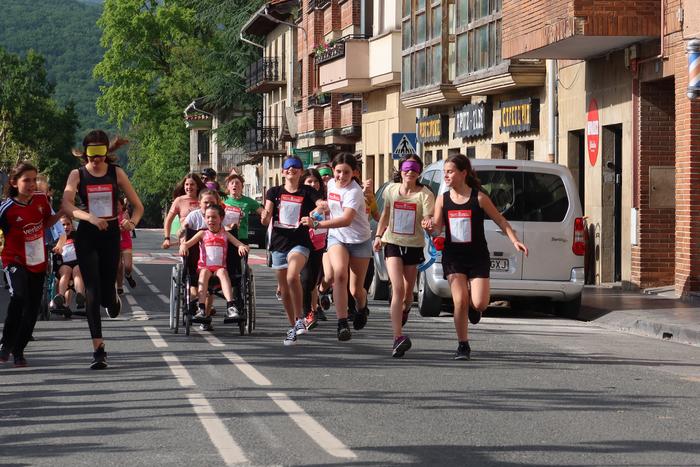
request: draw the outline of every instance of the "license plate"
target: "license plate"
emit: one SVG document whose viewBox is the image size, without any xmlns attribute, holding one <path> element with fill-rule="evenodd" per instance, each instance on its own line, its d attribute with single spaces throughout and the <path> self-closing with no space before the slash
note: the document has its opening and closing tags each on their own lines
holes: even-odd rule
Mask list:
<svg viewBox="0 0 700 467">
<path fill-rule="evenodd" d="M 499 258 L 491 258 L 490 261 L 490 270 L 493 271 L 508 271 L 509 269 L 509 259 Z"/>
</svg>

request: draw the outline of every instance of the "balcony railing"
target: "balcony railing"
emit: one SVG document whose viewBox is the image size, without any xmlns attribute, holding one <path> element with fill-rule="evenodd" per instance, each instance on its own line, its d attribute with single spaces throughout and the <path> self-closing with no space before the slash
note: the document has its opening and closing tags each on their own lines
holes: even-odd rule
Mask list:
<svg viewBox="0 0 700 467">
<path fill-rule="evenodd" d="M 312 95 L 308 96 L 308 107 L 324 106 L 331 103 L 331 93 L 322 93 L 320 94 Z"/>
<path fill-rule="evenodd" d="M 248 92 L 267 92 L 275 88 L 285 84 L 285 78 L 284 66 L 279 66 L 279 61 L 277 57 L 265 57 L 251 64 L 248 69 L 247 80 L 247 88 Z"/>
</svg>

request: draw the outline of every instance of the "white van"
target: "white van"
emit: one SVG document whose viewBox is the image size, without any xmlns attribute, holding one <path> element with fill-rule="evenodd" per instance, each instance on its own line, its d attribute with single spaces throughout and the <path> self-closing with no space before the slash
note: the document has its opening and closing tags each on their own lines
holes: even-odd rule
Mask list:
<svg viewBox="0 0 700 467">
<path fill-rule="evenodd" d="M 579 311 L 584 280 L 585 227 L 577 188 L 569 170 L 562 165 L 540 162 L 515 160 L 469 159 L 484 189 L 529 250 L 529 257 L 515 250 L 510 240 L 493 221 L 486 219 L 484 225 L 491 260 L 490 283 L 492 300 L 506 300 L 511 301 L 539 299 L 553 302 L 556 312 L 566 317 L 576 317 Z M 418 305 L 421 316 L 437 316 L 451 296 L 450 287 L 443 275 L 440 252 L 436 262 L 418 277 Z M 444 183 L 443 168 L 445 160 L 441 160 L 425 168 L 420 181 L 440 197 L 448 189 Z"/>
</svg>

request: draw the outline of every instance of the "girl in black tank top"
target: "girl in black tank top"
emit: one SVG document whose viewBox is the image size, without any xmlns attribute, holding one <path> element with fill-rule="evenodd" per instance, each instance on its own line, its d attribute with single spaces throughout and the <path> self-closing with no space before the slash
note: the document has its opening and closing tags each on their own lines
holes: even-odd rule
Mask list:
<svg viewBox="0 0 700 467">
<path fill-rule="evenodd" d="M 440 233 L 444 225 L 446 229 L 445 245 L 442 257 L 443 274 L 449 282 L 454 305 L 454 319 L 458 342 L 457 350 L 453 358 L 457 360 L 468 360 L 470 356 L 470 347 L 468 341 L 468 320 L 473 324 L 477 324 L 490 301 L 489 271 L 490 267 L 489 253 L 484 230 L 484 220 L 486 216 L 494 221 L 508 236 L 516 250 L 528 253 L 527 247 L 519 241 L 515 233 L 507 221 L 497 210 L 488 195 L 479 191 L 480 183 L 467 157 L 461 154 L 452 156 L 446 160 L 444 165 L 445 181 L 450 190 L 437 198 L 433 221 L 424 223 L 423 227 L 433 234 Z M 464 199 L 464 203 L 459 203 L 454 200 Z"/>
</svg>

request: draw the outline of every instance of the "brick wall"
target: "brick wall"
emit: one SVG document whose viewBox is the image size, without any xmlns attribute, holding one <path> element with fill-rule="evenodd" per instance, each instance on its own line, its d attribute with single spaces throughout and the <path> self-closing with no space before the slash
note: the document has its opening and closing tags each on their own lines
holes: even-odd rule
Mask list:
<svg viewBox="0 0 700 467">
<path fill-rule="evenodd" d="M 353 101 L 346 101 L 340 105 L 340 126 L 343 127 L 357 126 L 361 126 L 361 101 L 351 100 Z"/>
<path fill-rule="evenodd" d="M 340 29 L 344 29 L 355 25 L 360 26 L 360 0 L 348 0 L 340 5 Z"/>
<path fill-rule="evenodd" d="M 674 79 L 659 80 L 640 84 L 638 115 L 639 126 L 638 139 L 639 156 L 637 173 L 639 190 L 638 199 L 638 244 L 632 247 L 632 259 L 631 276 L 632 282 L 643 288 L 667 285 L 674 282 L 675 266 L 675 209 L 653 206 L 650 202 L 652 183 L 650 179 L 650 167 L 662 166 L 673 167 L 675 163 L 675 120 Z"/>
<path fill-rule="evenodd" d="M 591 36 L 636 36 L 640 35 L 655 36 L 660 34 L 660 0 L 503 0 L 502 41 L 502 54 L 504 58 L 510 58 L 523 53 L 534 50 L 579 34 Z"/>
</svg>

